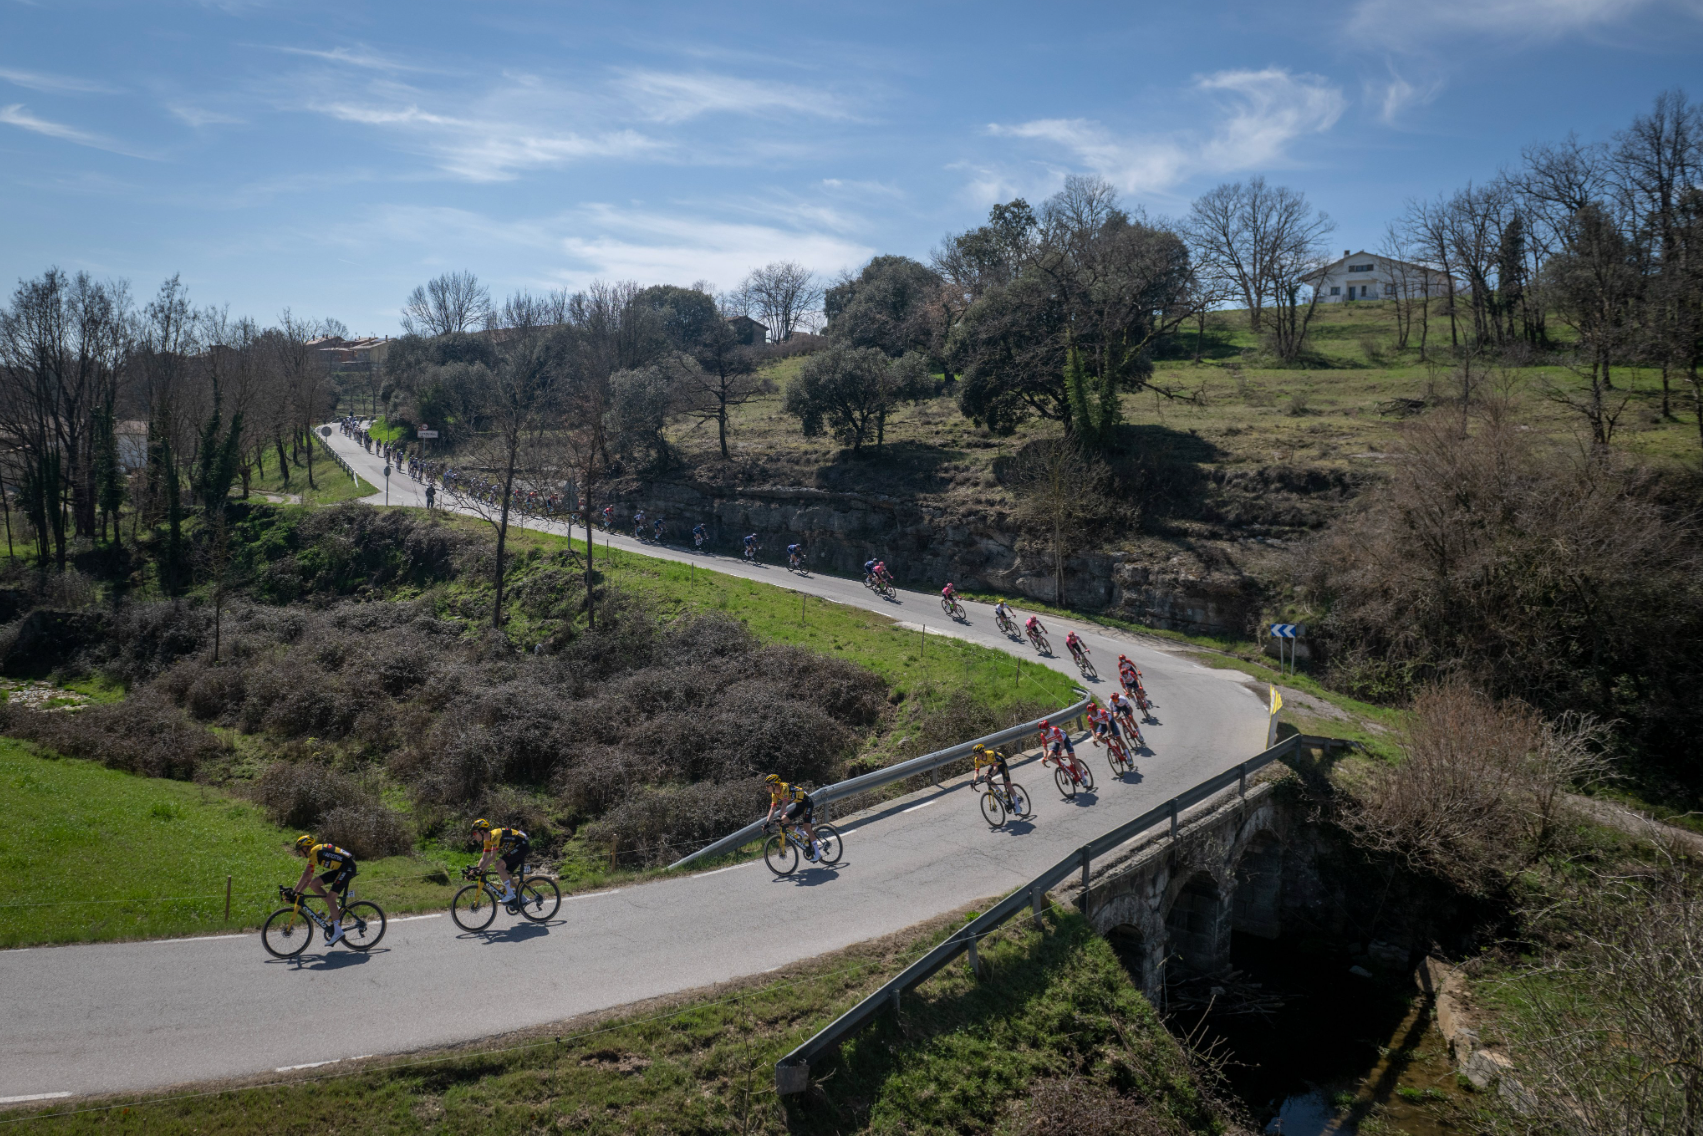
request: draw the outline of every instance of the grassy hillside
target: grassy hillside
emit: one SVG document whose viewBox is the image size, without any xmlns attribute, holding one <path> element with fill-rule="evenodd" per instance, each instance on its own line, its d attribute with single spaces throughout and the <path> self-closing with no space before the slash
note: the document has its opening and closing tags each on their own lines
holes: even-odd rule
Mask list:
<svg viewBox="0 0 1703 1136">
<path fill-rule="evenodd" d="M 945 1133 L 1067 1130 L 1066 1121 L 1098 1123 L 1093 1131 L 1218 1133 L 1228 1124 L 1107 946 L 1074 914 L 1061 910 L 1039 931 L 1023 921 L 983 944 L 987 979 L 973 983 L 962 966 L 948 969 L 910 996 L 897 1023 L 886 1015 L 816 1074 L 809 1094 L 779 1100 L 771 1087 L 773 1063 L 931 945 L 956 921 L 893 937 L 696 997 L 661 1001 L 620 1016 L 566 1023 L 476 1048 L 333 1068 L 267 1085 L 158 1099 L 118 1097 L 94 1107 L 65 1105 L 30 1115 L 57 1118 L 55 1132 L 104 1131 L 116 1122 L 166 1136 L 213 1131 L 287 1133 L 565 1132 L 630 1136 L 654 1133 Z"/>
</svg>

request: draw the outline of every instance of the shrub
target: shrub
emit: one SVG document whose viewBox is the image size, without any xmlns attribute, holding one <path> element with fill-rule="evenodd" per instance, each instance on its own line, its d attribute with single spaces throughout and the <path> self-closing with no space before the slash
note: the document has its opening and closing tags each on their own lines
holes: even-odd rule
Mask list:
<svg viewBox="0 0 1703 1136">
<path fill-rule="evenodd" d="M 1031 1087 L 1028 1111 L 1022 1131 L 1028 1136 L 1175 1136 L 1184 1130 L 1172 1120 L 1152 1110 L 1139 1100 L 1124 1096 L 1108 1085 L 1088 1078 L 1068 1077 L 1043 1080 Z"/>
<path fill-rule="evenodd" d="M 601 846 L 615 840 L 619 849 L 648 865 L 666 864 L 760 817 L 768 801 L 766 789 L 760 778 L 749 778 L 736 781 L 690 785 L 645 786 L 630 794 L 584 832 L 589 842 Z"/>
<path fill-rule="evenodd" d="M 320 839 L 343 846 L 360 858 L 376 858 L 408 852 L 413 847 L 414 833 L 406 817 L 383 804 L 368 783 L 314 761 L 280 761 L 270 765 L 250 790 L 278 825 L 311 832 Z"/>
<path fill-rule="evenodd" d="M 158 691 L 144 687 L 133 690 L 123 703 L 92 705 L 73 713 L 14 713 L 8 732 L 68 756 L 97 760 L 111 768 L 149 776 L 191 781 L 202 765 L 226 757 L 230 747 L 208 730 L 190 721 Z"/>
</svg>

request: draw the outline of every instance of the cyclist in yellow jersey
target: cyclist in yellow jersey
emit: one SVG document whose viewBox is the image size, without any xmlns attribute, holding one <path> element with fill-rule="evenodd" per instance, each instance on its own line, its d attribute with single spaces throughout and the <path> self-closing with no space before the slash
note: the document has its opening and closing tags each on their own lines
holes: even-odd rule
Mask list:
<svg viewBox="0 0 1703 1136">
<path fill-rule="evenodd" d="M 772 822 L 784 804 L 784 818 L 802 828 L 811 846 L 805 855 L 814 862 L 820 857 L 822 850 L 814 832 L 813 823 L 813 801 L 808 792 L 801 786 L 785 782 L 777 774 L 770 774 L 764 780 L 771 794 L 771 806 L 765 821 Z"/>
<path fill-rule="evenodd" d="M 353 854 L 333 844 L 316 842 L 311 835 L 302 834 L 295 843 L 296 853 L 308 860 L 293 892 L 298 894 L 309 888 L 326 900 L 329 910 L 329 922 L 333 928 L 327 944 L 335 944 L 343 935 L 338 894 L 345 891 L 350 880 L 356 875 L 358 870 Z"/>
<path fill-rule="evenodd" d="M 982 781 L 984 768 L 988 770 L 987 779 L 991 786 L 993 773 L 1001 774 L 1008 795 L 1012 789 L 1012 779 L 1006 758 L 999 750 L 991 750 L 981 744 L 977 744 L 973 751 L 974 768 L 973 772 L 972 787 Z"/>
<path fill-rule="evenodd" d="M 488 820 L 481 818 L 474 822 L 473 828 L 483 839 L 482 857 L 474 870 L 481 873 L 496 857 L 496 869 L 506 888 L 504 902 L 514 899 L 515 886 L 512 874 L 520 870 L 530 849 L 529 835 L 516 827 L 494 828 Z"/>
</svg>

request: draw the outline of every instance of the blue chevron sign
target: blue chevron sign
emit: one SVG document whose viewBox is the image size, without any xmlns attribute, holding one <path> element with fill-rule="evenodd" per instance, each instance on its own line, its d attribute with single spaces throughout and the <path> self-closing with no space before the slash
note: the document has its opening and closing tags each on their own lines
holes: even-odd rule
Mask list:
<svg viewBox="0 0 1703 1136">
<path fill-rule="evenodd" d="M 1304 630 L 1303 625 L 1295 624 L 1271 624 L 1271 637 L 1287 639 L 1293 639 L 1299 637 Z"/>
</svg>

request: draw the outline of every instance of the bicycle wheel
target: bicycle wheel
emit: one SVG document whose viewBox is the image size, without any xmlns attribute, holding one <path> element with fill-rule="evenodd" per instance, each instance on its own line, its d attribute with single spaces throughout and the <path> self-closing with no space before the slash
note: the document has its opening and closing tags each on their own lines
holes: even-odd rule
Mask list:
<svg viewBox="0 0 1703 1136">
<path fill-rule="evenodd" d="M 1054 770 L 1055 782 L 1062 796 L 1068 799 L 1075 797 L 1077 790 L 1077 783 L 1064 768 L 1059 767 Z"/>
<path fill-rule="evenodd" d="M 383 938 L 387 925 L 386 916 L 379 906 L 369 901 L 357 901 L 346 906 L 342 914 L 343 940 L 351 949 L 364 952 L 371 949 Z"/>
<path fill-rule="evenodd" d="M 1012 814 L 1019 819 L 1032 815 L 1032 801 L 1026 789 L 1022 786 L 1014 782 L 1008 794 Z"/>
<path fill-rule="evenodd" d="M 982 815 L 990 827 L 999 828 L 1006 822 L 1006 810 L 998 795 L 991 790 L 983 792 L 980 803 Z"/>
<path fill-rule="evenodd" d="M 819 863 L 825 866 L 832 866 L 839 863 L 843 855 L 843 841 L 838 831 L 831 823 L 820 822 L 812 826 L 822 849 Z"/>
<path fill-rule="evenodd" d="M 1096 681 L 1098 677 L 1097 672 L 1092 662 L 1085 658 L 1081 662 L 1080 668 L 1084 676 Z"/>
<path fill-rule="evenodd" d="M 497 905 L 481 882 L 465 886 L 458 891 L 452 900 L 451 911 L 452 918 L 456 925 L 466 931 L 477 932 L 490 925 L 495 918 Z"/>
<path fill-rule="evenodd" d="M 1044 635 L 1036 635 L 1036 642 L 1037 649 L 1040 653 L 1051 656 L 1052 652 L 1049 641 Z"/>
<path fill-rule="evenodd" d="M 262 935 L 263 946 L 269 954 L 281 959 L 294 957 L 302 953 L 312 940 L 316 926 L 305 913 L 297 912 L 294 908 L 286 907 L 273 912 L 263 926 Z"/>
<path fill-rule="evenodd" d="M 1086 762 L 1080 762 L 1079 767 L 1083 785 L 1086 791 L 1093 792 L 1096 787 L 1094 777 L 1091 769 Z"/>
<path fill-rule="evenodd" d="M 767 838 L 763 848 L 765 862 L 772 872 L 778 876 L 788 875 L 796 870 L 799 858 L 796 846 L 778 834 Z"/>
<path fill-rule="evenodd" d="M 544 922 L 555 916 L 561 901 L 559 888 L 554 881 L 546 877 L 536 876 L 527 879 L 519 890 L 518 897 L 521 916 L 535 922 Z"/>
</svg>

